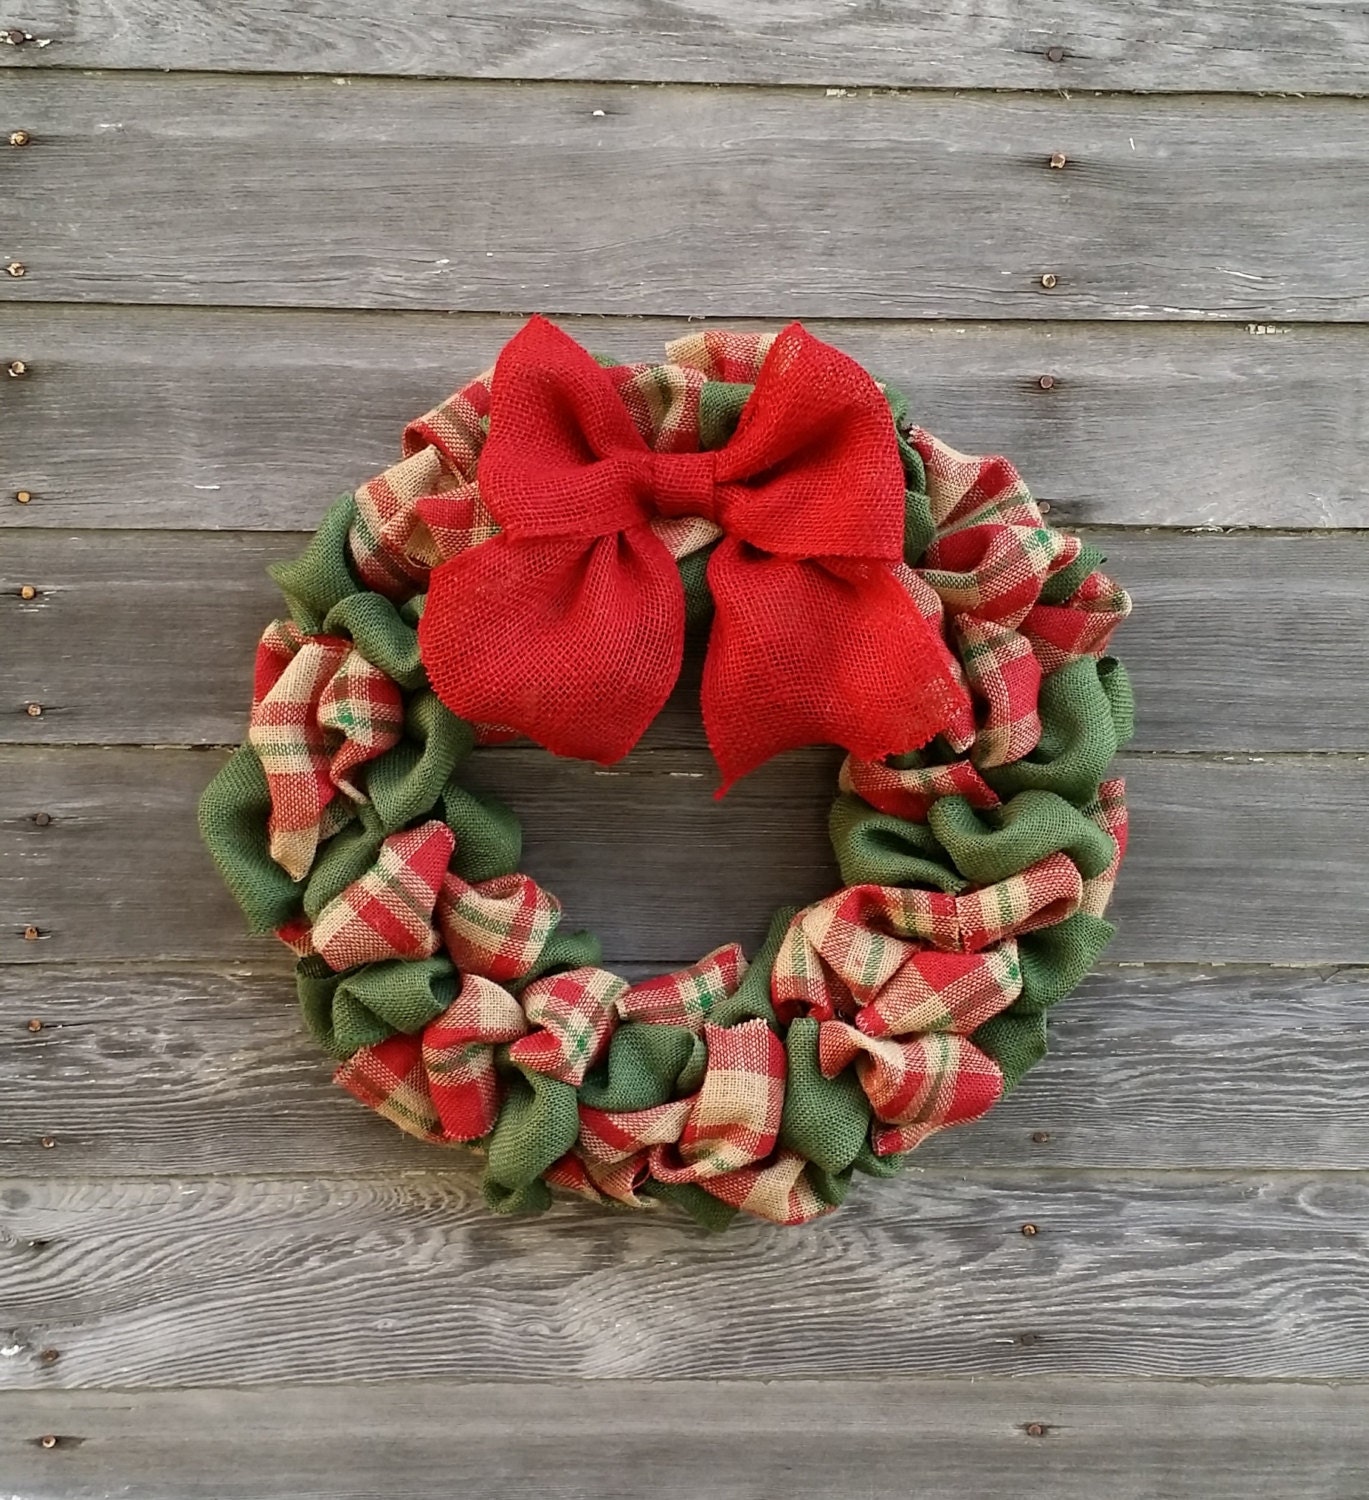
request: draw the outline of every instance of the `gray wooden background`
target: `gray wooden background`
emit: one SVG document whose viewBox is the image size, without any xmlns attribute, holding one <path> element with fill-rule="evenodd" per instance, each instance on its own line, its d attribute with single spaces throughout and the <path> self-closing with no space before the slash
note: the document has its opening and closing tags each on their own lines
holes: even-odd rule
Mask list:
<svg viewBox="0 0 1369 1500">
<path fill-rule="evenodd" d="M 509 0 L 383 8 L 351 0 L 7 0 L 0 28 L 0 365 L 0 512 L 0 1494 L 31 1500 L 409 1496 L 1061 1497 L 1065 1500 L 1360 1500 L 1369 1490 L 1369 865 L 1363 832 L 1369 755 L 1369 12 L 1329 0 L 825 4 L 818 0 Z M 568 1205 L 533 1223 L 489 1219 L 466 1166 L 410 1142 L 341 1095 L 295 1021 L 286 959 L 268 940 L 248 941 L 193 834 L 195 796 L 242 732 L 254 637 L 276 607 L 264 564 L 295 552 L 331 497 L 392 460 L 402 424 L 480 368 L 529 310 L 552 313 L 595 349 L 641 358 L 698 317 L 734 324 L 798 317 L 910 391 L 919 420 L 959 448 L 1010 453 L 1059 519 L 1097 539 L 1139 603 L 1119 642 L 1142 701 L 1129 775 L 1136 828 L 1107 963 L 1057 1015 L 1054 1053 L 990 1119 L 929 1143 L 905 1178 L 860 1186 L 837 1217 L 797 1232 L 746 1224 L 715 1240 L 667 1215 L 631 1221 Z M 805 752 L 765 769 L 718 807 L 687 683 L 640 750 L 610 775 L 514 749 L 485 753 L 479 774 L 527 815 L 529 864 L 624 965 L 670 965 L 729 935 L 755 941 L 773 904 L 820 894 L 833 875 L 821 831 L 835 757 Z"/>
</svg>

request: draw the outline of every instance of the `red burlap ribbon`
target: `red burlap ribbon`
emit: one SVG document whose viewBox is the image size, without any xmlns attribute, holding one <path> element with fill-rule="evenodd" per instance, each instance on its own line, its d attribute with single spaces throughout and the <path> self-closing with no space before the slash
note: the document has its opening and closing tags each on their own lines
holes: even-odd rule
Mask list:
<svg viewBox="0 0 1369 1500">
<path fill-rule="evenodd" d="M 904 483 L 890 411 L 874 380 L 854 362 L 794 324 L 780 333 L 766 356 L 732 439 L 716 452 L 653 452 L 606 373 L 579 345 L 543 319 L 534 319 L 503 349 L 494 372 L 489 433 L 477 469 L 481 498 L 503 530 L 434 569 L 419 637 L 432 687 L 453 712 L 472 722 L 507 724 L 558 753 L 608 764 L 626 754 L 660 710 L 679 675 L 686 607 L 675 559 L 650 523 L 662 517 L 704 516 L 724 533 L 707 566 L 716 610 L 702 687 L 704 725 L 726 785 L 782 750 L 813 743 L 836 743 L 867 760 L 920 747 L 963 711 L 967 701 L 943 644 L 894 570 L 903 562 Z"/>
</svg>

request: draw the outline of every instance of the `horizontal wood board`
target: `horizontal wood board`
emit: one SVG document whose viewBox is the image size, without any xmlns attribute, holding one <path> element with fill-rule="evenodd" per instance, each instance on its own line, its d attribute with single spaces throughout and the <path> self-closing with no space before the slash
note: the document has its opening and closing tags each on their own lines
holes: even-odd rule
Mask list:
<svg viewBox="0 0 1369 1500">
<path fill-rule="evenodd" d="M 294 987 L 283 962 L 236 970 L 84 965 L 0 966 L 0 1176 L 11 1178 L 224 1174 L 364 1175 L 433 1172 L 471 1185 L 479 1168 L 468 1152 L 434 1150 L 364 1110 L 329 1081 L 333 1065 L 307 1036 L 294 1004 Z M 1369 1038 L 1362 1021 L 1369 1002 L 1369 970 L 1129 967 L 1106 966 L 1052 1014 L 1050 1057 L 979 1123 L 937 1134 L 917 1151 L 919 1167 L 957 1171 L 1050 1169 L 1357 1170 L 1369 1156 Z"/>
<path fill-rule="evenodd" d="M 663 6 L 647 0 L 579 0 L 531 15 L 517 0 L 496 0 L 462 11 L 427 0 L 381 15 L 360 0 L 330 0 L 326 6 L 290 2 L 246 11 L 197 0 L 178 6 L 174 26 L 154 0 L 27 0 L 21 16 L 33 40 L 0 54 L 8 66 L 350 73 L 470 78 L 635 79 L 676 82 L 1036 89 L 1221 90 L 1364 94 L 1369 87 L 1369 32 L 1359 9 L 1325 0 L 1274 0 L 1257 8 L 1226 0 L 1178 9 L 1159 0 L 1116 7 L 1099 0 L 1067 0 L 1044 15 L 1026 14 L 1009 0 L 956 0 L 875 7 L 832 7 L 813 0 L 730 7 L 694 0 Z"/>
<path fill-rule="evenodd" d="M 244 735 L 254 647 L 266 622 L 284 612 L 283 600 L 264 569 L 304 551 L 307 535 L 34 531 L 11 532 L 0 550 L 0 684 L 0 740 L 20 744 L 121 743 L 232 744 Z M 1137 609 L 1114 637 L 1114 649 L 1127 664 L 1138 702 L 1138 748 L 1192 751 L 1354 750 L 1369 744 L 1369 696 L 1344 663 L 1369 654 L 1369 535 L 1269 537 L 1103 531 L 1084 535 L 1108 555 L 1108 569 L 1133 592 Z M 681 684 L 643 743 L 663 749 L 704 744 L 697 700 L 705 635 L 692 642 Z M 30 702 L 43 706 L 40 718 L 27 714 Z"/>
<path fill-rule="evenodd" d="M 23 262 L 28 275 L 4 281 L 4 299 L 725 316 L 1184 319 L 1359 321 L 1369 313 L 1369 104 L 1351 100 L 911 94 L 816 98 L 807 90 L 484 83 L 453 89 L 441 82 L 173 75 L 40 76 L 19 72 L 7 88 L 11 117 L 32 133 L 32 144 L 3 158 L 10 204 L 0 255 Z"/>
<path fill-rule="evenodd" d="M 880 1381 L 847 1377 L 823 1382 L 543 1382 L 533 1393 L 520 1383 L 405 1382 L 397 1385 L 0 1395 L 0 1467 L 26 1500 L 128 1493 L 149 1500 L 362 1500 L 391 1492 L 399 1462 L 408 1500 L 444 1500 L 453 1493 L 607 1500 L 693 1500 L 700 1492 L 700 1432 L 707 1432 L 707 1492 L 721 1500 L 817 1500 L 852 1491 L 869 1500 L 906 1500 L 912 1474 L 920 1500 L 965 1500 L 965 1496 L 1029 1492 L 1069 1500 L 1289 1500 L 1357 1500 L 1369 1483 L 1365 1387 L 1359 1384 L 1251 1383 L 1207 1385 L 1155 1380 Z"/>
<path fill-rule="evenodd" d="M 712 765 L 703 751 L 640 751 L 610 770 L 554 759 L 535 749 L 478 752 L 470 764 L 469 781 L 507 800 L 525 821 L 524 869 L 564 899 L 567 926 L 594 929 L 614 962 L 688 963 L 721 941 L 758 945 L 774 907 L 820 898 L 838 884 L 825 832 L 838 755 L 800 751 L 768 764 L 715 803 Z M 1353 810 L 1369 798 L 1369 756 L 1216 758 L 1125 755 L 1117 768 L 1127 776 L 1134 831 L 1112 911 L 1120 931 L 1108 954 L 1113 961 L 1369 963 L 1369 872 Z M 199 841 L 193 814 L 197 796 L 224 757 L 221 751 L 9 747 L 0 758 L 0 962 L 149 958 L 253 960 L 278 950 L 271 938 L 244 938 L 242 920 Z"/>
<path fill-rule="evenodd" d="M 405 1379 L 760 1378 L 872 1375 L 1148 1375 L 1202 1378 L 1364 1379 L 1369 1373 L 1364 1281 L 1369 1272 L 1369 1183 L 1363 1174 L 908 1172 L 891 1181 L 859 1183 L 841 1213 L 781 1235 L 756 1220 L 736 1224 L 720 1238 L 667 1211 L 625 1221 L 620 1213 L 564 1203 L 538 1219 L 497 1219 L 463 1181 L 434 1174 L 379 1178 L 211 1177 L 0 1184 L 0 1248 L 10 1295 L 0 1387 L 127 1387 Z"/>
<path fill-rule="evenodd" d="M 478 315 L 10 303 L 5 312 L 0 360 L 23 359 L 30 374 L 0 387 L 0 527 L 311 529 L 325 503 L 395 461 L 403 426 L 492 362 L 520 319 Z M 1369 515 L 1369 329 L 1268 323 L 1163 325 L 1059 322 L 913 323 L 815 321 L 808 326 L 908 393 L 916 420 L 960 451 L 1008 454 L 1060 523 L 1175 526 L 1364 527 Z M 662 356 L 666 342 L 696 326 L 679 319 L 580 317 L 563 323 L 585 346 L 628 361 Z"/>
</svg>

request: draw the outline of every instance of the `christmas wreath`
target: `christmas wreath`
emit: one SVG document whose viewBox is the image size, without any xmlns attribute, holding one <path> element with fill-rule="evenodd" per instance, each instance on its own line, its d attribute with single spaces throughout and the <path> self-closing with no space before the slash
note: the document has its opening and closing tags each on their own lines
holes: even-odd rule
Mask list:
<svg viewBox="0 0 1369 1500">
<path fill-rule="evenodd" d="M 555 326 L 535 318 L 506 345 L 494 367 L 406 429 L 401 461 L 332 506 L 303 556 L 272 571 L 289 605 L 259 644 L 248 738 L 203 794 L 201 831 L 254 932 L 273 931 L 295 951 L 302 1016 L 352 1095 L 415 1137 L 483 1153 L 485 1198 L 496 1212 L 540 1212 L 556 1187 L 634 1209 L 671 1199 L 714 1228 L 741 1211 L 778 1223 L 804 1223 L 840 1204 L 855 1172 L 889 1177 L 931 1133 L 981 1116 L 1046 1050 L 1046 1012 L 1081 980 L 1113 932 L 1103 915 L 1127 839 L 1123 784 L 1105 773 L 1132 728 L 1127 675 L 1102 650 L 1130 605 L 1091 547 L 1051 527 L 1008 462 L 961 456 L 907 421 L 907 400 L 795 323 L 777 335 L 700 331 L 669 346 L 665 364 L 598 362 Z M 724 787 L 781 750 L 822 742 L 847 749 L 829 825 L 844 888 L 803 910 L 781 910 L 751 964 L 734 943 L 677 972 L 632 984 L 603 968 L 593 935 L 561 928 L 561 903 L 519 869 L 520 827 L 507 807 L 462 785 L 460 766 L 475 746 L 524 735 L 558 754 L 609 763 L 629 751 L 673 688 L 688 625 L 711 622 L 700 701 Z"/>
</svg>

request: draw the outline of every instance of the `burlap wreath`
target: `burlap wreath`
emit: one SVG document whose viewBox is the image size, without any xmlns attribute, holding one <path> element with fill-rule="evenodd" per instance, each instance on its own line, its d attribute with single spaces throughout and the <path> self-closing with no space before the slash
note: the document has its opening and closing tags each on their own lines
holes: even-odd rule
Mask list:
<svg viewBox="0 0 1369 1500">
<path fill-rule="evenodd" d="M 776 912 L 767 942 L 750 963 L 730 944 L 681 971 L 632 985 L 603 968 L 593 935 L 561 930 L 561 903 L 519 870 L 520 829 L 508 808 L 461 785 L 458 768 L 477 744 L 511 737 L 507 726 L 464 722 L 431 690 L 417 634 L 433 570 L 500 533 L 477 483 L 491 405 L 492 370 L 407 428 L 400 462 L 334 504 L 301 558 L 273 570 L 290 610 L 260 641 L 248 738 L 204 793 L 202 834 L 253 932 L 274 932 L 298 954 L 297 990 L 306 1026 L 339 1064 L 336 1082 L 413 1136 L 483 1152 L 485 1197 L 496 1212 L 541 1212 L 555 1187 L 636 1209 L 669 1199 L 715 1229 L 741 1211 L 781 1224 L 805 1223 L 842 1203 L 854 1172 L 889 1177 L 931 1133 L 980 1116 L 1046 1052 L 1046 1012 L 1076 986 L 1113 933 L 1103 916 L 1127 839 L 1123 783 L 1105 772 L 1131 732 L 1131 695 L 1123 667 L 1100 653 L 1131 604 L 1092 548 L 1052 528 L 1006 461 L 962 456 L 907 421 L 906 398 L 882 386 L 904 479 L 903 562 L 892 570 L 942 642 L 969 703 L 919 752 L 844 762 L 829 828 L 845 887 L 809 908 Z M 638 433 L 655 454 L 717 452 L 733 439 L 774 336 L 704 331 L 670 344 L 665 363 L 603 367 Z M 649 524 L 677 563 L 691 622 L 707 620 L 713 606 L 705 569 L 720 527 L 701 516 L 656 514 Z"/>
</svg>

